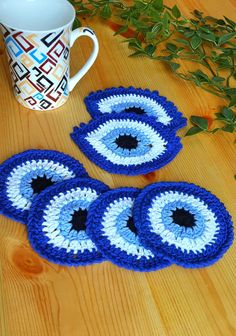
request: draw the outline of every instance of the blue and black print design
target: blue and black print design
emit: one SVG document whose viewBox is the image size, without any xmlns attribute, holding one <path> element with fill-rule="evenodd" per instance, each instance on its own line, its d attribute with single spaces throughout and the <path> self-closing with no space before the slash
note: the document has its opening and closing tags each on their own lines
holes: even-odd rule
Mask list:
<svg viewBox="0 0 236 336">
<path fill-rule="evenodd" d="M 110 88 L 91 93 L 84 99 L 87 110 L 93 118 L 101 117 L 102 115 L 114 113 L 133 113 L 140 115 L 152 116 L 160 124 L 176 130 L 187 125 L 187 120 L 183 117 L 182 113 L 178 111 L 177 107 L 171 102 L 164 97 L 159 95 L 158 91 L 151 91 L 147 89 L 144 90 L 139 88 L 130 87 L 126 88 L 122 87 Z"/>
<path fill-rule="evenodd" d="M 85 265 L 100 262 L 104 259 L 102 255 L 97 249 L 95 245 L 87 235 L 87 226 L 88 222 L 87 217 L 91 204 L 103 193 L 110 189 L 104 184 L 96 180 L 84 178 L 82 179 L 77 178 L 59 183 L 47 189 L 34 199 L 29 215 L 28 228 L 28 234 L 29 240 L 33 248 L 43 257 L 52 262 L 63 265 L 74 266 Z"/>
<path fill-rule="evenodd" d="M 98 248 L 106 258 L 118 266 L 137 271 L 151 271 L 163 268 L 169 266 L 171 263 L 161 255 L 153 254 L 150 250 L 145 248 L 141 243 L 135 226 L 133 221 L 132 210 L 135 199 L 141 190 L 133 188 L 121 188 L 119 189 L 112 190 L 100 196 L 90 207 L 88 218 L 88 233 L 91 238 Z"/>
<path fill-rule="evenodd" d="M 27 224 L 28 212 L 32 202 L 33 198 L 46 188 L 54 184 L 70 178 L 79 177 L 88 177 L 88 175 L 81 163 L 67 155 L 56 151 L 48 150 L 29 150 L 15 155 L 4 162 L 0 166 L 0 213 L 15 220 Z"/>
<path fill-rule="evenodd" d="M 89 159 L 102 168 L 110 173 L 132 175 L 145 174 L 151 172 L 164 166 L 174 159 L 182 147 L 180 142 L 180 138 L 176 136 L 174 131 L 158 126 L 154 118 L 142 116 L 128 115 L 123 113 L 115 115 L 106 115 L 97 119 L 92 120 L 86 125 L 81 123 L 80 127 L 75 127 L 71 136 L 74 141 Z"/>
<path fill-rule="evenodd" d="M 137 228 L 142 243 L 154 253 L 161 253 L 167 257 L 171 262 L 185 267 L 192 268 L 208 266 L 214 263 L 223 256 L 233 242 L 233 226 L 231 218 L 224 205 L 212 194 L 208 191 L 195 185 L 184 182 L 159 182 L 151 185 L 147 187 L 140 193 L 135 202 L 134 209 L 134 221 Z"/>
</svg>

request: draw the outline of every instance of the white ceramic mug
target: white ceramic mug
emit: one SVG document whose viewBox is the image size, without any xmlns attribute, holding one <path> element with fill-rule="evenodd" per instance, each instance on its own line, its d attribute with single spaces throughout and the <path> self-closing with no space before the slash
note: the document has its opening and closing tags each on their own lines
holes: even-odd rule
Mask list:
<svg viewBox="0 0 236 336">
<path fill-rule="evenodd" d="M 73 6 L 66 0 L 0 0 L 0 23 L 7 51 L 14 92 L 17 99 L 21 104 L 28 108 L 36 110 L 49 110 L 57 108 L 64 104 L 68 98 L 69 93 L 92 66 L 98 54 L 99 48 L 98 41 L 94 33 L 90 28 L 82 27 L 72 31 L 72 27 L 75 17 L 75 11 Z M 88 36 L 93 40 L 94 48 L 90 57 L 87 62 L 77 74 L 70 78 L 70 49 L 73 45 L 76 39 L 81 36 Z"/>
</svg>

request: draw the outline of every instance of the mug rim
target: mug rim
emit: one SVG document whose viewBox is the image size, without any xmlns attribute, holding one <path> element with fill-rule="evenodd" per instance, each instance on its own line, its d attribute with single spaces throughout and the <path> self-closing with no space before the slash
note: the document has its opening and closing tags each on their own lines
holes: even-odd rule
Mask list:
<svg viewBox="0 0 236 336">
<path fill-rule="evenodd" d="M 17 27 L 13 25 L 9 25 L 9 24 L 3 21 L 0 22 L 0 26 L 4 26 L 14 30 L 26 33 L 35 33 L 39 34 L 41 33 L 43 34 L 50 33 L 67 28 L 68 27 L 72 26 L 73 23 L 76 17 L 76 13 L 75 9 L 72 5 L 68 0 L 65 0 L 73 12 L 73 17 L 70 21 L 65 24 L 64 25 L 53 28 L 54 29 L 43 30 L 33 29 L 35 30 L 29 29 L 25 29 Z"/>
</svg>

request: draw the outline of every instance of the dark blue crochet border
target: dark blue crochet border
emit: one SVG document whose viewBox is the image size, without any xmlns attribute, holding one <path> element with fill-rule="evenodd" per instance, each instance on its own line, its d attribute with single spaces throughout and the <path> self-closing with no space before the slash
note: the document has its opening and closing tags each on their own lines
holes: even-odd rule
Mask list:
<svg viewBox="0 0 236 336">
<path fill-rule="evenodd" d="M 98 102 L 102 99 L 110 97 L 115 95 L 132 94 L 143 96 L 145 96 L 152 99 L 161 105 L 165 109 L 167 113 L 172 119 L 168 126 L 170 129 L 177 130 L 187 125 L 187 120 L 172 102 L 168 101 L 166 97 L 160 96 L 158 91 L 152 91 L 148 89 L 135 88 L 131 86 L 126 88 L 121 86 L 119 87 L 114 87 L 96 91 L 97 92 L 91 92 L 84 100 L 86 107 L 92 118 L 97 118 L 106 114 L 99 112 L 98 107 Z M 158 122 L 160 125 L 164 125 L 162 123 Z M 155 117 L 156 123 L 157 121 Z"/>
<path fill-rule="evenodd" d="M 186 182 L 159 182 L 150 185 L 143 189 L 136 199 L 133 212 L 135 224 L 140 235 L 140 239 L 144 246 L 151 249 L 155 253 L 163 253 L 169 260 L 178 265 L 188 268 L 196 268 L 210 266 L 222 257 L 229 248 L 233 241 L 234 237 L 232 220 L 223 203 L 215 196 L 203 188 Z M 184 253 L 173 245 L 170 245 L 162 242 L 161 237 L 150 230 L 151 225 L 147 215 L 153 199 L 161 193 L 166 191 L 174 191 L 183 192 L 189 195 L 195 196 L 206 203 L 209 209 L 216 215 L 220 228 L 218 240 L 214 244 L 214 248 L 211 246 L 207 246 L 204 254 L 197 255 L 192 252 L 188 253 Z"/>
<path fill-rule="evenodd" d="M 82 164 L 75 159 L 61 152 L 53 150 L 48 150 L 32 149 L 17 154 L 13 156 L 5 161 L 0 165 L 0 191 L 1 189 L 0 198 L 0 213 L 9 218 L 22 223 L 25 224 L 27 223 L 28 214 L 28 210 L 23 210 L 17 209 L 12 205 L 7 196 L 6 191 L 6 182 L 10 172 L 16 167 L 21 164 L 29 160 L 34 160 L 45 159 L 54 160 L 64 165 L 74 172 L 77 177 L 88 177 L 88 175 Z"/>
<path fill-rule="evenodd" d="M 150 117 L 133 115 L 129 115 L 122 113 L 123 114 L 111 115 L 107 115 L 97 119 L 92 120 L 87 124 L 81 124 L 80 127 L 74 127 L 71 137 L 73 140 L 90 160 L 109 173 L 129 175 L 135 175 L 146 174 L 161 168 L 166 165 L 174 159 L 181 149 L 182 145 L 180 141 L 180 138 L 176 136 L 174 131 L 169 129 L 168 127 L 159 127 L 154 118 Z M 101 125 L 110 120 L 125 120 L 136 121 L 144 123 L 150 126 L 155 130 L 168 142 L 167 151 L 161 157 L 146 163 L 135 165 L 126 166 L 118 164 L 115 164 L 109 161 L 96 151 L 90 143 L 85 139 L 87 134 L 97 129 Z"/>
<path fill-rule="evenodd" d="M 157 270 L 162 269 L 170 265 L 171 263 L 161 255 L 157 255 L 149 262 L 143 257 L 137 260 L 134 256 L 130 255 L 111 244 L 108 238 L 104 236 L 101 232 L 103 228 L 101 222 L 103 216 L 107 208 L 112 202 L 121 197 L 136 197 L 140 193 L 140 189 L 124 187 L 109 191 L 98 198 L 91 206 L 89 210 L 88 219 L 88 234 L 96 245 L 97 247 L 107 259 L 118 266 L 125 268 L 129 270 L 140 271 L 144 272 L 153 271 Z"/>
<path fill-rule="evenodd" d="M 47 244 L 49 240 L 42 231 L 42 224 L 44 220 L 43 215 L 46 208 L 50 203 L 51 199 L 55 196 L 78 187 L 85 187 L 92 188 L 101 193 L 107 192 L 110 188 L 103 183 L 97 180 L 88 178 L 76 178 L 61 182 L 50 187 L 43 191 L 40 195 L 36 197 L 32 204 L 29 214 L 28 221 L 28 238 L 31 245 L 38 254 L 49 261 L 62 265 L 69 266 L 83 266 L 104 261 L 104 258 L 99 251 L 93 252 L 87 251 L 83 253 L 83 260 L 79 260 L 74 257 L 74 253 L 72 251 L 67 254 L 66 249 L 60 249 Z"/>
</svg>

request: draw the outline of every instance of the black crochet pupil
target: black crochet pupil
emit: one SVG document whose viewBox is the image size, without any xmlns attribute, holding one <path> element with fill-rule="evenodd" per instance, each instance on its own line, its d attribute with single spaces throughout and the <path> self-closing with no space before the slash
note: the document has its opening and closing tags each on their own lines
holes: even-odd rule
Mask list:
<svg viewBox="0 0 236 336">
<path fill-rule="evenodd" d="M 31 186 L 33 190 L 34 194 L 37 194 L 41 192 L 47 188 L 48 187 L 53 185 L 54 183 L 51 178 L 47 178 L 46 175 L 43 175 L 43 177 L 38 176 L 37 178 L 33 179 L 32 178 Z"/>
<path fill-rule="evenodd" d="M 124 111 L 129 113 L 130 112 L 137 113 L 135 114 L 141 115 L 145 113 L 144 109 L 143 109 L 139 107 L 129 107 L 128 109 L 127 107 Z"/>
<path fill-rule="evenodd" d="M 194 215 L 189 212 L 189 211 L 182 208 L 180 209 L 175 209 L 177 210 L 173 211 L 173 215 L 172 215 L 174 223 L 175 223 L 180 226 L 185 227 L 193 227 L 197 224 L 195 224 L 195 220 Z"/>
<path fill-rule="evenodd" d="M 130 149 L 128 150 L 135 149 L 136 149 L 138 145 L 138 141 L 137 138 L 130 135 L 120 135 L 115 141 L 115 142 L 119 148 L 120 147 L 124 149 Z"/>
<path fill-rule="evenodd" d="M 79 232 L 79 231 L 83 230 L 84 232 L 86 229 L 86 223 L 88 211 L 86 209 L 84 210 L 80 209 L 76 211 L 75 211 L 72 216 L 72 220 L 70 222 L 72 225 L 72 229 L 73 229 Z"/>
<path fill-rule="evenodd" d="M 134 224 L 133 217 L 129 217 L 128 221 L 127 222 L 127 226 L 136 236 L 137 234 L 137 230 Z"/>
</svg>

